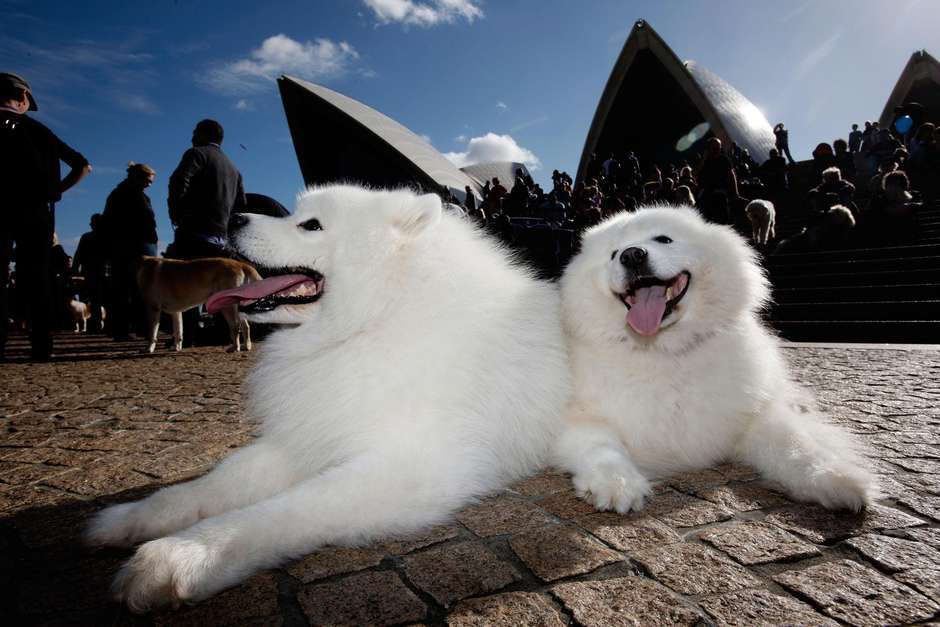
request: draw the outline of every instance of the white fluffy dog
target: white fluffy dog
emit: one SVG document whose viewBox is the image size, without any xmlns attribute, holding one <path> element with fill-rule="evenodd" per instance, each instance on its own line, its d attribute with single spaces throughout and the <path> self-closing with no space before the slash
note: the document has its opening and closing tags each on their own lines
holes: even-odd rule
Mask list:
<svg viewBox="0 0 940 627">
<path fill-rule="evenodd" d="M 91 542 L 123 546 L 147 540 L 118 575 L 113 589 L 134 610 L 205 598 L 257 571 L 329 544 L 355 544 L 440 523 L 465 504 L 544 465 L 561 427 L 570 388 L 557 291 L 514 264 L 498 245 L 462 218 L 443 213 L 439 197 L 403 191 L 372 191 L 350 186 L 329 186 L 301 194 L 295 214 L 281 219 L 255 215 L 236 217 L 235 246 L 252 263 L 281 275 L 212 296 L 210 310 L 238 303 L 253 321 L 297 324 L 270 336 L 246 385 L 247 409 L 260 420 L 260 437 L 198 480 L 161 490 L 141 501 L 111 507 L 98 514 L 87 533 Z"/>
<path fill-rule="evenodd" d="M 752 241 L 756 244 L 765 245 L 771 240 L 775 239 L 775 208 L 773 203 L 769 201 L 760 199 L 756 199 L 749 202 L 745 208 L 745 212 L 751 223 L 752 227 Z"/>
<path fill-rule="evenodd" d="M 572 473 L 576 489 L 599 509 L 639 510 L 650 491 L 650 479 L 671 473 L 706 468 L 725 459 L 746 463 L 780 484 L 796 499 L 815 501 L 827 507 L 859 510 L 878 495 L 875 481 L 856 452 L 852 440 L 813 409 L 812 398 L 791 381 L 776 338 L 762 326 L 757 313 L 768 298 L 768 284 L 749 246 L 728 227 L 707 223 L 691 209 L 664 207 L 617 215 L 590 230 L 562 278 L 563 317 L 571 353 L 575 390 L 567 424 L 556 450 L 556 464 Z"/>
</svg>

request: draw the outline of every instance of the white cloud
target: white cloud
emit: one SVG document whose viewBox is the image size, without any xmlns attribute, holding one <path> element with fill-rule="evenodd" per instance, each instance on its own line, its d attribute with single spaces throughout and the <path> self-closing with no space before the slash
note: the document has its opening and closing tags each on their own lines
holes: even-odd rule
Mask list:
<svg viewBox="0 0 940 627">
<path fill-rule="evenodd" d="M 421 134 L 418 136 L 429 144 L 432 144 L 432 140 L 430 136 L 426 134 Z"/>
<path fill-rule="evenodd" d="M 508 107 L 504 102 L 500 101 L 498 101 L 495 106 L 501 111 L 504 111 L 508 109 Z"/>
<path fill-rule="evenodd" d="M 467 141 L 468 137 L 462 134 L 455 137 L 454 140 L 455 141 L 459 143 L 463 143 Z"/>
<path fill-rule="evenodd" d="M 235 103 L 234 108 L 240 111 L 247 111 L 254 110 L 254 106 L 252 102 L 248 100 L 244 99 L 240 99 Z"/>
<path fill-rule="evenodd" d="M 517 144 L 515 140 L 509 135 L 500 135 L 490 132 L 483 136 L 471 138 L 468 143 L 466 151 L 445 153 L 444 156 L 460 168 L 471 164 L 495 161 L 504 161 L 521 162 L 530 170 L 534 171 L 541 167 L 541 162 L 533 152 Z"/>
<path fill-rule="evenodd" d="M 145 96 L 139 94 L 135 94 L 124 92 L 119 92 L 114 95 L 115 102 L 120 107 L 133 112 L 148 114 L 152 115 L 161 113 L 159 107 Z"/>
<path fill-rule="evenodd" d="M 452 23 L 461 18 L 470 23 L 477 19 L 481 19 L 484 15 L 482 9 L 478 5 L 480 0 L 430 0 L 426 2 L 416 2 L 412 0 L 363 0 L 364 4 L 372 10 L 378 23 L 385 24 L 394 22 L 409 26 L 428 27 L 443 23 Z"/>
<path fill-rule="evenodd" d="M 320 80 L 344 74 L 359 57 L 358 52 L 345 41 L 337 42 L 324 38 L 319 38 L 313 41 L 299 42 L 283 34 L 277 34 L 264 40 L 259 48 L 251 51 L 248 57 L 227 64 L 209 72 L 208 83 L 215 88 L 236 93 L 248 93 L 264 89 L 267 82 L 275 79 L 282 74 L 291 74 L 307 80 Z"/>
</svg>

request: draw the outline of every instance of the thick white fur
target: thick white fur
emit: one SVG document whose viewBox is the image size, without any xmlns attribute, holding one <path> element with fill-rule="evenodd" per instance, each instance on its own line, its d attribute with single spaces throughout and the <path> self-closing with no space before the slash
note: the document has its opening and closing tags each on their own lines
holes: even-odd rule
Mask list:
<svg viewBox="0 0 940 627">
<path fill-rule="evenodd" d="M 384 535 L 411 532 L 443 521 L 464 504 L 544 465 L 561 428 L 570 385 L 556 288 L 533 279 L 488 237 L 460 217 L 442 213 L 440 199 L 404 191 L 371 191 L 349 186 L 331 186 L 302 193 L 295 215 L 281 219 L 251 215 L 249 224 L 235 234 L 237 248 L 252 261 L 269 267 L 306 266 L 325 275 L 325 290 L 318 303 L 277 309 L 252 320 L 300 323 L 269 337 L 247 382 L 246 401 L 249 412 L 260 420 L 260 437 L 198 480 L 164 489 L 139 502 L 109 507 L 96 517 L 87 533 L 90 542 L 125 546 L 147 540 L 118 575 L 114 588 L 117 596 L 139 611 L 158 605 L 199 600 L 240 581 L 253 572 L 330 544 L 359 544 Z M 322 231 L 303 230 L 299 225 L 313 218 L 320 220 Z"/>
<path fill-rule="evenodd" d="M 615 216 L 590 230 L 561 280 L 563 316 L 571 355 L 575 392 L 565 431 L 556 448 L 556 464 L 572 473 L 577 490 L 598 508 L 624 512 L 641 509 L 652 479 L 680 471 L 702 469 L 727 459 L 748 464 L 784 487 L 796 499 L 820 502 L 825 507 L 858 510 L 877 497 L 877 486 L 848 435 L 828 423 L 814 407 L 812 398 L 790 380 L 777 339 L 762 326 L 757 313 L 769 297 L 768 284 L 749 246 L 729 228 L 705 222 L 693 209 L 661 207 Z M 664 280 L 687 270 L 692 274 L 686 295 L 654 336 L 642 337 L 626 324 L 626 307 L 614 293 L 624 291 L 625 274 L 618 252 L 632 246 L 646 247 L 653 273 Z M 652 238 L 666 234 L 673 243 L 658 243 Z"/>
<path fill-rule="evenodd" d="M 769 201 L 760 199 L 756 199 L 749 202 L 745 210 L 746 214 L 750 221 L 752 226 L 752 241 L 756 244 L 765 245 L 771 240 L 775 239 L 775 211 L 774 204 Z"/>
</svg>

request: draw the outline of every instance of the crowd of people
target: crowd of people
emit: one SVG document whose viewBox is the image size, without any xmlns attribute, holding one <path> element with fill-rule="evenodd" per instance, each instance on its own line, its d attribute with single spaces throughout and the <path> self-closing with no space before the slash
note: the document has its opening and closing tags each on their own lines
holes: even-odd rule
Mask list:
<svg viewBox="0 0 940 627">
<path fill-rule="evenodd" d="M 4 72 L 0 76 L 0 120 L 3 143 L 0 188 L 4 190 L 3 219 L 0 232 L 0 356 L 4 356 L 10 321 L 28 330 L 33 360 L 48 360 L 52 354 L 52 331 L 72 326 L 74 295 L 79 292 L 90 318 L 90 329 L 105 331 L 116 340 L 130 340 L 137 334 L 143 337 L 146 316 L 137 284 L 136 270 L 142 256 L 157 254 L 158 239 L 155 213 L 146 191 L 158 174 L 145 163 L 129 162 L 126 178 L 108 195 L 102 212 L 91 215 L 90 230 L 81 237 L 73 258 L 68 256 L 55 235 L 54 209 L 62 194 L 92 170 L 86 158 L 60 140 L 49 129 L 26 114 L 38 108 L 29 84 L 20 76 Z M 225 242 L 230 215 L 247 207 L 241 174 L 221 148 L 225 131 L 217 121 L 206 119 L 196 124 L 191 142 L 168 181 L 168 207 L 175 237 L 164 253 L 168 258 L 185 259 L 230 256 Z M 192 341 L 200 312 L 192 309 L 184 315 L 184 337 Z M 65 178 L 60 178 L 60 159 L 72 168 Z M 15 272 L 11 272 L 11 261 L 15 261 Z"/>
<path fill-rule="evenodd" d="M 716 136 L 706 139 L 700 156 L 664 164 L 641 160 L 632 150 L 591 156 L 580 181 L 575 182 L 567 172 L 552 171 L 552 188 L 547 193 L 525 170 L 517 170 L 509 189 L 497 177 L 485 183 L 480 203 L 468 187 L 465 202 L 445 193 L 445 200 L 462 205 L 460 209 L 510 243 L 527 250 L 531 259 L 537 259 L 549 276 L 561 269 L 576 244 L 578 232 L 619 211 L 633 211 L 642 204 L 665 203 L 695 207 L 709 220 L 733 226 L 749 237 L 753 226 L 746 209 L 750 200 L 768 201 L 778 214 L 789 215 L 802 224 L 785 238 L 754 243 L 766 253 L 806 251 L 855 246 L 873 246 L 910 242 L 916 237 L 918 203 L 938 197 L 936 172 L 940 172 L 940 131 L 929 121 L 915 126 L 904 134 L 881 128 L 877 122 L 866 122 L 863 130 L 854 124 L 847 138 L 817 145 L 808 168 L 799 169 L 790 152 L 788 131 L 782 122 L 774 128 L 775 146 L 759 166 L 747 150 L 734 143 L 726 148 Z M 802 186 L 791 186 L 791 179 L 798 171 Z M 555 232 L 555 238 L 545 236 L 545 229 Z M 548 248 L 533 250 L 534 245 Z"/>
</svg>

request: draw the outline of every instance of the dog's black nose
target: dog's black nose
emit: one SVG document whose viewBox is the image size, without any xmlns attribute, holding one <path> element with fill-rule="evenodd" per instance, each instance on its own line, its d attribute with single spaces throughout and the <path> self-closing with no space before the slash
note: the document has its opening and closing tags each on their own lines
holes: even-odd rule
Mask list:
<svg viewBox="0 0 940 627">
<path fill-rule="evenodd" d="M 620 258 L 621 264 L 625 266 L 635 267 L 641 265 L 646 260 L 648 253 L 646 249 L 638 247 L 631 247 L 626 249 L 621 253 Z"/>
<path fill-rule="evenodd" d="M 229 222 L 228 228 L 230 232 L 232 232 L 244 227 L 249 221 L 249 217 L 245 214 L 240 213 L 236 213 L 231 215 Z"/>
</svg>

